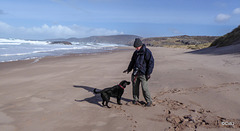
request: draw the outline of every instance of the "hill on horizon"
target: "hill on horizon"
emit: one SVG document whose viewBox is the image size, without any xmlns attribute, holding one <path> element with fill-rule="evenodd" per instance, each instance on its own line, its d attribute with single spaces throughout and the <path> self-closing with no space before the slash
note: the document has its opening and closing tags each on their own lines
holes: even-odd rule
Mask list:
<svg viewBox="0 0 240 131">
<path fill-rule="evenodd" d="M 51 39 L 48 41 L 62 41 L 73 42 L 86 43 L 90 42 L 95 43 L 107 43 L 122 44 L 129 45 L 129 42 L 134 41 L 135 38 L 142 38 L 142 37 L 135 35 L 110 35 L 108 36 L 93 36 L 82 38 L 76 38 L 60 39 Z"/>
<path fill-rule="evenodd" d="M 218 38 L 220 37 L 218 36 L 192 36 L 184 35 L 180 36 L 162 37 L 154 37 L 144 38 L 140 36 L 134 35 L 111 35 L 107 36 L 93 36 L 82 38 L 78 38 L 58 39 L 49 39 L 48 41 L 52 42 L 53 43 L 59 43 L 59 41 L 63 43 L 64 42 L 68 42 L 91 43 L 101 43 L 122 44 L 132 46 L 134 42 L 135 38 L 140 38 L 147 46 L 160 47 L 180 48 L 194 49 L 195 50 L 209 47 L 212 43 L 214 41 Z"/>
</svg>

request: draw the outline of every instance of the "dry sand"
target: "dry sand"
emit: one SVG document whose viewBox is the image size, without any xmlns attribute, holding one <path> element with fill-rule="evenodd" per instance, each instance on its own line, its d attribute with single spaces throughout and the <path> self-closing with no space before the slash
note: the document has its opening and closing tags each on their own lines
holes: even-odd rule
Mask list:
<svg viewBox="0 0 240 131">
<path fill-rule="evenodd" d="M 116 98 L 111 98 L 110 109 L 101 106 L 101 97 L 92 93 L 94 88 L 102 89 L 108 87 L 118 84 L 122 79 L 130 80 L 131 75 L 122 73 L 127 67 L 134 50 L 130 48 L 109 53 L 102 53 L 86 55 L 73 55 L 58 57 L 48 57 L 38 60 L 32 60 L 4 63 L 0 63 L 0 131 L 91 131 L 113 131 L 118 130 L 123 131 L 152 131 L 175 130 L 209 130 L 213 131 L 240 130 L 240 64 L 240 54 L 234 54 L 223 55 L 197 54 L 185 53 L 191 50 L 164 48 L 150 48 L 153 53 L 155 60 L 155 68 L 149 83 L 149 88 L 155 106 L 149 107 L 145 107 L 142 105 L 132 105 L 132 87 L 128 86 L 125 90 L 122 101 L 123 105 L 116 105 Z M 140 99 L 143 101 L 142 92 Z"/>
</svg>

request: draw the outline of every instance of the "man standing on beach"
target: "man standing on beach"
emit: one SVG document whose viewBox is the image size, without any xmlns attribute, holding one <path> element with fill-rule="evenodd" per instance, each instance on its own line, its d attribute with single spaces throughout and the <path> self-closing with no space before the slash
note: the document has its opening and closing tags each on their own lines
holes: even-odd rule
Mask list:
<svg viewBox="0 0 240 131">
<path fill-rule="evenodd" d="M 151 106 L 152 102 L 152 101 L 149 90 L 148 89 L 148 81 L 153 70 L 154 66 L 154 59 L 152 55 L 152 53 L 147 47 L 146 49 L 146 45 L 142 43 L 142 41 L 138 38 L 136 38 L 133 45 L 136 49 L 136 51 L 134 52 L 128 67 L 129 68 L 122 72 L 124 73 L 128 73 L 132 71 L 133 70 L 132 76 L 133 96 L 133 104 L 137 104 L 138 101 L 139 103 L 139 87 L 140 83 L 141 83 L 143 95 L 147 103 L 146 106 Z"/>
</svg>

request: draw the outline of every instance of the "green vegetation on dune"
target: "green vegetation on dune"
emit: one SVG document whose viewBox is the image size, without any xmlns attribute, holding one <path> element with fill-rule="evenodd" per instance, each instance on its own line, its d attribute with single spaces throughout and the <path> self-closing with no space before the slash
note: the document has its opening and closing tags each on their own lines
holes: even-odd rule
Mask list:
<svg viewBox="0 0 240 131">
<path fill-rule="evenodd" d="M 236 44 L 240 44 L 240 24 L 239 26 L 232 31 L 233 32 L 228 33 L 223 36 L 222 36 L 217 39 L 209 46 L 213 47 L 212 46 L 220 47 L 232 45 Z"/>
<path fill-rule="evenodd" d="M 206 48 L 210 46 L 212 44 L 210 43 L 202 43 L 204 44 L 190 45 L 163 45 L 163 47 L 174 48 L 180 48 L 189 49 L 196 50 Z"/>
<path fill-rule="evenodd" d="M 217 39 L 219 37 L 215 36 L 191 36 L 183 35 L 183 36 L 165 37 L 160 37 L 146 38 L 142 40 L 144 41 L 142 42 L 147 43 L 148 46 L 167 47 L 174 48 L 178 48 L 193 49 L 195 50 L 209 47 L 213 41 Z"/>
</svg>

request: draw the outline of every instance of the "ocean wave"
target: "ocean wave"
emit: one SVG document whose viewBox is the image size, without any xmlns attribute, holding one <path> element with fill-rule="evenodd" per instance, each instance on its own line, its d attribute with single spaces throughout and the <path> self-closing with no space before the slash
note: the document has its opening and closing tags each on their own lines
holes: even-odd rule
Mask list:
<svg viewBox="0 0 240 131">
<path fill-rule="evenodd" d="M 19 45 L 26 44 L 41 45 L 46 45 L 50 43 L 46 41 L 37 41 L 29 40 L 15 39 L 6 39 L 0 38 L 0 45 Z"/>
<path fill-rule="evenodd" d="M 71 50 L 84 49 L 84 47 L 75 47 L 71 48 L 59 48 L 44 50 L 40 50 L 29 52 L 19 53 L 5 54 L 0 54 L 0 56 L 6 56 L 4 57 L 11 56 L 16 56 L 27 55 L 39 53 L 43 53 L 56 51 Z M 42 49 L 44 49 L 43 47 Z"/>
<path fill-rule="evenodd" d="M 12 56 L 16 56 L 29 55 L 39 53 L 44 53 L 57 51 L 72 50 L 87 49 L 98 49 L 109 48 L 109 47 L 113 49 L 115 49 L 116 46 L 112 46 L 113 45 L 109 46 L 90 46 L 92 47 L 86 46 L 74 46 L 70 48 L 55 48 L 51 49 L 39 48 L 33 48 L 37 50 L 29 52 L 18 53 L 20 52 L 16 53 L 9 53 L 9 52 L 5 54 L 0 54 L 0 56 L 5 57 Z"/>
<path fill-rule="evenodd" d="M 47 56 L 55 56 L 72 53 L 91 53 L 104 51 L 108 50 L 112 50 L 120 46 L 126 46 L 124 45 L 115 44 L 107 43 L 94 43 L 88 42 L 90 43 L 86 43 L 72 42 L 73 45 L 53 44 L 48 43 L 50 42 L 44 41 L 23 40 L 19 39 L 4 39 L 0 38 L 0 62 L 12 61 L 28 59 L 28 58 L 32 59 L 33 58 L 39 58 Z"/>
</svg>

